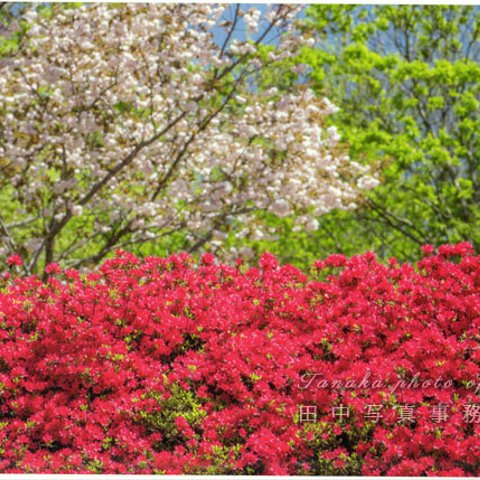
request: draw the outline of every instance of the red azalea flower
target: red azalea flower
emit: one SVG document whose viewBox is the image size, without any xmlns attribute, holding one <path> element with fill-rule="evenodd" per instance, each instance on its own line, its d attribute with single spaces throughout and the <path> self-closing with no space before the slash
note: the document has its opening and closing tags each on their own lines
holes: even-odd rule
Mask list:
<svg viewBox="0 0 480 480">
<path fill-rule="evenodd" d="M 6 261 L 7 265 L 12 266 L 21 266 L 23 265 L 23 261 L 20 255 L 16 254 L 14 254 L 9 257 L 8 257 Z"/>
<path fill-rule="evenodd" d="M 49 264 L 45 267 L 45 272 L 50 275 L 58 274 L 62 271 L 60 266 L 59 264 L 54 262 Z"/>
<path fill-rule="evenodd" d="M 224 468 L 213 460 L 212 450 L 224 451 L 229 471 L 294 474 L 300 471 L 318 475 L 318 453 L 340 472 L 350 464 L 348 452 L 355 451 L 363 475 L 460 474 L 467 463 L 472 472 L 478 455 L 478 424 L 465 416 L 464 406 L 480 403 L 480 393 L 465 384 L 479 372 L 477 346 L 480 335 L 480 259 L 465 245 L 443 248 L 441 253 L 424 258 L 416 267 L 391 261 L 391 267 L 378 263 L 372 254 L 331 258 L 328 265 L 346 267 L 323 282 L 311 280 L 290 265 L 279 268 L 277 260 L 269 254 L 263 257 L 260 267 L 244 270 L 208 261 L 199 269 L 186 254 L 142 261 L 126 253 L 105 262 L 98 271 L 85 276 L 74 270 L 65 271 L 66 283 L 52 277 L 46 284 L 32 276 L 17 279 L 0 290 L 0 417 L 9 420 L 0 430 L 1 472 L 54 472 L 85 473 L 94 468 L 105 473 L 184 473 Z M 299 405 L 317 405 L 316 424 L 292 421 L 299 416 Z M 434 375 L 455 381 L 448 389 L 414 385 Z M 429 417 L 435 404 L 447 404 L 448 421 L 442 424 Z M 330 385 L 336 380 L 359 382 L 370 371 L 370 386 L 337 388 Z M 383 405 L 378 422 L 363 417 L 366 405 Z M 306 374 L 317 372 L 328 385 L 305 387 Z M 332 416 L 331 404 L 349 406 L 350 414 L 342 419 Z M 404 405 L 416 407 L 411 418 L 398 419 L 410 411 Z M 339 439 L 349 447 L 339 451 Z M 411 386 L 392 388 L 399 381 Z"/>
</svg>

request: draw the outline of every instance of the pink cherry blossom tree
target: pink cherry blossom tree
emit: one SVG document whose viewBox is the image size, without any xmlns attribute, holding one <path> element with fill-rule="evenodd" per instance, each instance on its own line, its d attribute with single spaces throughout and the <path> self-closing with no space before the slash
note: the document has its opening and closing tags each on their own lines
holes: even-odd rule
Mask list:
<svg viewBox="0 0 480 480">
<path fill-rule="evenodd" d="M 297 5 L 281 5 L 264 12 L 235 6 L 160 4 L 93 4 L 77 7 L 54 5 L 45 13 L 32 8 L 9 26 L 10 35 L 16 35 L 16 47 L 5 50 L 0 62 L 0 193 L 17 207 L 14 216 L 0 212 L 0 232 L 3 256 L 16 251 L 27 257 L 26 268 L 30 273 L 55 260 L 70 266 L 97 263 L 114 249 L 154 241 L 178 231 L 185 233 L 190 251 L 200 248 L 208 241 L 222 239 L 235 224 L 251 235 L 250 223 L 258 210 L 268 210 L 279 216 L 297 215 L 297 223 L 311 229 L 316 227 L 316 217 L 334 208 L 351 208 L 360 191 L 377 184 L 366 168 L 351 161 L 339 145 L 339 136 L 334 127 L 325 128 L 324 117 L 337 109 L 326 99 L 319 99 L 301 82 L 285 92 L 259 81 L 263 72 L 280 60 L 295 56 L 303 45 L 312 41 L 296 30 Z M 219 42 L 218 31 L 225 32 Z"/>
</svg>

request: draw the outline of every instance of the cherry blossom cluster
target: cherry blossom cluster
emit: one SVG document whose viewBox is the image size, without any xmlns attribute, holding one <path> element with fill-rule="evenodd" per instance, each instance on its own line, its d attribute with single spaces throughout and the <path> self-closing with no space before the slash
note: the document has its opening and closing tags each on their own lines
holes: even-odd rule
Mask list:
<svg viewBox="0 0 480 480">
<path fill-rule="evenodd" d="M 28 259 L 27 269 L 34 272 L 40 257 L 73 266 L 73 257 L 81 263 L 97 262 L 116 247 L 154 240 L 177 231 L 185 232 L 192 247 L 210 241 L 221 241 L 234 225 L 251 225 L 254 212 L 267 209 L 279 217 L 298 214 L 298 226 L 314 230 L 318 225 L 316 217 L 335 208 L 353 208 L 359 192 L 379 184 L 366 168 L 350 160 L 339 144 L 340 137 L 334 126 L 326 129 L 324 118 L 337 110 L 327 99 L 317 98 L 307 86 L 299 84 L 281 93 L 262 73 L 281 59 L 294 57 L 310 40 L 295 29 L 298 6 L 281 5 L 261 14 L 260 10 L 196 4 L 126 4 L 112 5 L 99 3 L 77 7 L 53 5 L 47 14 L 32 9 L 10 30 L 19 38 L 18 45 L 0 59 L 0 162 L 2 177 L 0 188 L 18 204 L 16 221 L 3 221 L 0 229 L 5 255 L 21 249 Z M 247 30 L 245 40 L 235 31 Z M 223 29 L 225 33 L 221 39 L 215 37 Z"/>
<path fill-rule="evenodd" d="M 348 474 L 414 476 L 428 475 L 479 476 L 479 422 L 464 421 L 466 404 L 472 413 L 480 403 L 480 397 L 470 384 L 480 373 L 480 258 L 468 243 L 441 246 L 436 253 L 431 245 L 424 247 L 424 257 L 417 264 L 379 263 L 371 252 L 351 257 L 336 254 L 314 264 L 308 275 L 289 265 L 280 266 L 274 256 L 265 253 L 257 266 L 219 264 L 207 253 L 197 265 L 188 254 L 140 259 L 121 251 L 88 275 L 50 263 L 47 281 L 19 274 L 23 260 L 13 255 L 0 282 L 0 471 L 7 473 L 81 473 Z M 325 380 L 360 381 L 366 377 L 383 381 L 382 388 L 302 388 L 308 375 L 321 372 Z M 443 377 L 452 388 L 392 388 L 399 381 Z M 301 422 L 299 405 L 316 405 L 315 422 Z M 429 418 L 430 410 L 441 404 L 448 421 L 436 422 Z M 406 405 L 416 410 L 415 416 L 398 423 L 397 412 Z M 376 418 L 364 415 L 367 407 L 374 405 L 382 414 Z M 331 416 L 334 409 L 347 408 L 349 415 Z"/>
</svg>

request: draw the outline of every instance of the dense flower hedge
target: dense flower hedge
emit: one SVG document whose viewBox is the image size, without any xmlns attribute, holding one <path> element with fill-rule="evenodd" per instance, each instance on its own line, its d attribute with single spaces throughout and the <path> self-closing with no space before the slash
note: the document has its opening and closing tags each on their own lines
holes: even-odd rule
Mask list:
<svg viewBox="0 0 480 480">
<path fill-rule="evenodd" d="M 424 247 L 424 257 L 417 265 L 381 264 L 369 253 L 349 259 L 337 254 L 315 264 L 307 275 L 289 265 L 279 267 L 275 258 L 266 253 L 257 267 L 216 265 L 213 257 L 205 254 L 199 266 L 187 254 L 141 260 L 122 252 L 88 275 L 50 265 L 48 282 L 16 275 L 20 258 L 10 258 L 10 271 L 1 278 L 0 304 L 0 472 L 201 473 L 451 475 L 480 475 L 480 417 L 474 416 L 480 396 L 472 383 L 480 372 L 480 259 L 468 244 L 440 247 L 436 254 L 431 247 Z M 327 382 L 365 379 L 366 374 L 379 385 L 359 388 L 324 388 L 309 378 Z M 447 384 L 393 389 L 398 382 L 440 378 Z M 438 404 L 447 405 L 448 420 L 434 422 L 428 411 Z M 301 405 L 316 405 L 316 421 L 301 421 Z M 400 406 L 416 407 L 414 418 L 399 420 Z M 349 407 L 349 416 L 333 416 L 333 407 Z M 366 416 L 370 404 L 381 410 L 381 417 Z"/>
</svg>

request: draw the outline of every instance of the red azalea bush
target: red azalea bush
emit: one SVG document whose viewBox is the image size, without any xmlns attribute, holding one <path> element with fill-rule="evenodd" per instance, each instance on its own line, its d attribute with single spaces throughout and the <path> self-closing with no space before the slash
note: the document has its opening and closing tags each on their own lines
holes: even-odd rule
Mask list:
<svg viewBox="0 0 480 480">
<path fill-rule="evenodd" d="M 125 252 L 104 263 L 97 272 L 86 275 L 52 265 L 47 283 L 35 278 L 4 274 L 0 294 L 0 473 L 180 473 L 253 474 L 480 475 L 480 416 L 475 415 L 480 393 L 472 383 L 480 372 L 480 259 L 468 244 L 441 247 L 437 253 L 425 246 L 423 259 L 415 266 L 392 261 L 383 266 L 369 253 L 348 259 L 338 254 L 314 265 L 310 277 L 290 265 L 279 266 L 273 256 L 265 254 L 257 267 L 217 265 L 209 254 L 196 266 L 188 255 L 140 260 Z M 377 384 L 362 388 L 332 387 L 333 381 L 359 381 L 367 376 Z M 403 388 L 394 385 L 439 377 L 450 384 Z M 449 420 L 437 423 L 428 414 L 437 405 L 444 405 Z M 302 421 L 301 407 L 316 405 L 315 421 Z M 401 407 L 415 407 L 415 417 L 398 419 Z M 348 407 L 348 416 L 333 416 L 333 410 Z M 13 273 L 21 263 L 16 257 L 8 263 Z M 372 416 L 372 405 L 382 416 Z M 325 389 L 317 379 L 331 385 Z"/>
</svg>

